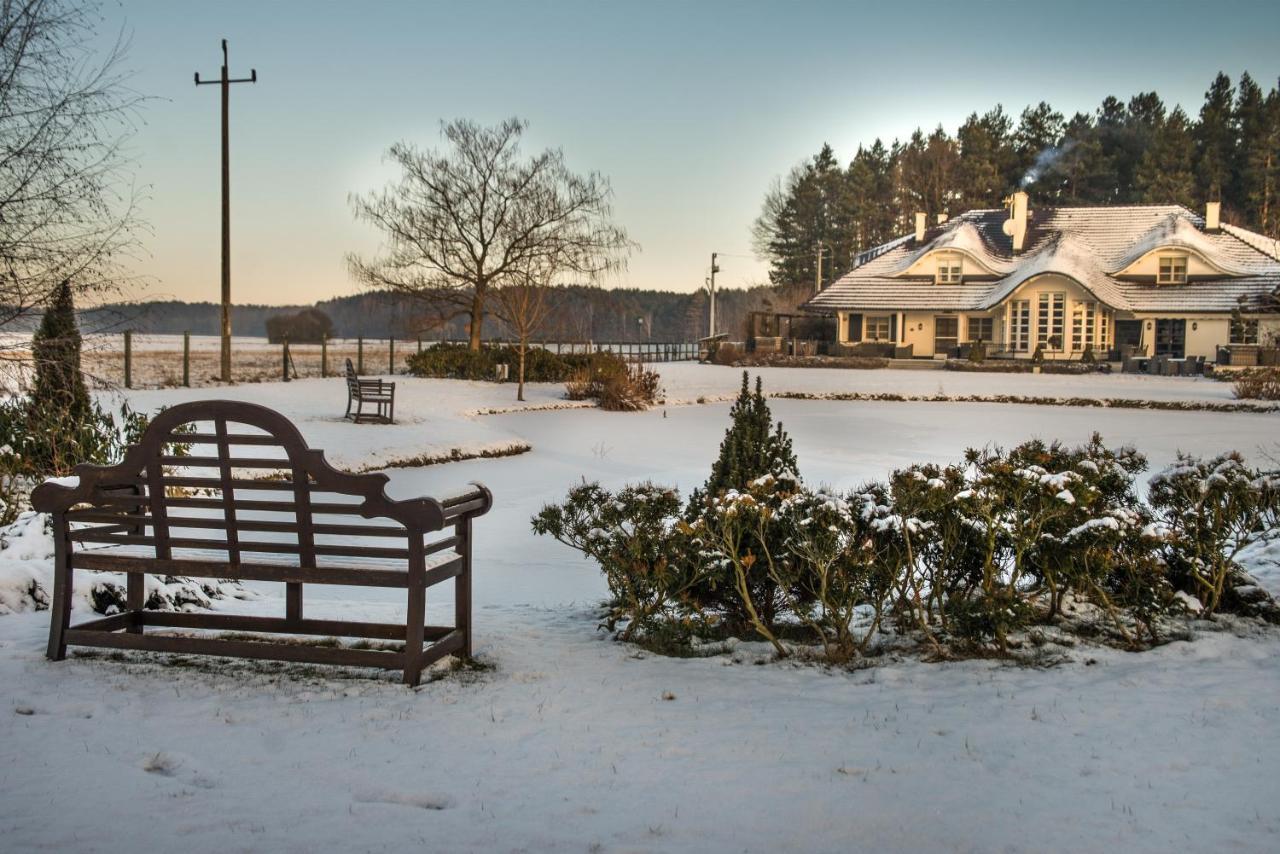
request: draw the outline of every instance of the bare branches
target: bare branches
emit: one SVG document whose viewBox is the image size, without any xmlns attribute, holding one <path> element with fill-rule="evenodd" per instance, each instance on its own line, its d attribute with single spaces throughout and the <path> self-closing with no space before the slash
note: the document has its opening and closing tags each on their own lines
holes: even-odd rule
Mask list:
<svg viewBox="0 0 1280 854">
<path fill-rule="evenodd" d="M 411 295 L 456 307 L 471 315 L 471 348 L 479 348 L 489 289 L 523 284 L 568 272 L 588 279 L 621 267 L 632 244 L 622 229 L 612 224 L 611 189 L 606 178 L 595 172 L 580 176 L 568 170 L 561 151 L 551 148 L 526 159 L 520 155 L 519 139 L 528 124 L 513 117 L 492 128 L 463 119 L 442 126 L 448 152 L 424 151 L 405 141 L 392 144 L 386 157 L 401 168 L 400 179 L 380 191 L 350 196 L 356 218 L 375 226 L 386 238 L 381 255 L 373 260 L 349 255 L 351 274 L 368 287 Z"/>
<path fill-rule="evenodd" d="M 133 129 L 134 113 L 142 98 L 127 88 L 120 66 L 128 43 L 120 37 L 101 59 L 92 45 L 97 7 L 79 5 L 69 0 L 21 0 L 0 3 L 0 326 L 41 309 L 62 281 L 70 280 L 79 295 L 114 290 L 122 282 L 116 259 L 137 245 L 136 195 L 123 146 Z"/>
</svg>

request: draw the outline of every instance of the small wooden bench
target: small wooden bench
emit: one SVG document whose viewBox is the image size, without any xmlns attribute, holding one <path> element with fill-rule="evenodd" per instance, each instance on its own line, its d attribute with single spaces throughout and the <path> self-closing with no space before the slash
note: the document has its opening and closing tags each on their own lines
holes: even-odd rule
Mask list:
<svg viewBox="0 0 1280 854">
<path fill-rule="evenodd" d="M 278 412 L 247 402 L 199 401 L 172 406 L 155 417 L 137 445 L 128 447 L 119 465 L 78 465 L 75 486 L 46 481 L 32 493 L 34 509 L 52 514 L 55 540 L 55 582 L 47 657 L 61 661 L 71 645 L 402 669 L 405 683 L 416 685 L 424 668 L 447 654 L 471 655 L 472 520 L 490 510 L 493 496 L 481 484 L 454 498 L 393 500 L 385 494 L 386 474 L 347 474 L 330 467 L 319 450 L 309 449 L 296 427 Z M 282 582 L 286 585 L 284 617 L 144 610 L 146 575 Z M 304 617 L 303 591 L 305 583 L 406 589 L 408 617 L 403 625 Z M 70 626 L 73 571 L 92 570 L 127 573 L 126 611 Z M 450 579 L 454 580 L 454 625 L 425 625 L 425 589 Z M 271 635 L 355 638 L 384 642 L 360 648 L 304 643 Z M 229 639 L 208 632 L 254 633 Z M 152 627 L 181 631 L 146 633 Z"/>
<path fill-rule="evenodd" d="M 345 372 L 348 394 L 347 408 L 344 418 L 349 418 L 357 423 L 364 421 L 392 423 L 394 416 L 395 383 L 385 381 L 380 378 L 370 379 L 362 379 L 358 376 L 350 359 L 345 361 Z M 364 414 L 364 407 L 367 404 L 374 406 L 374 414 Z M 354 415 L 352 409 L 354 403 L 355 409 Z"/>
</svg>

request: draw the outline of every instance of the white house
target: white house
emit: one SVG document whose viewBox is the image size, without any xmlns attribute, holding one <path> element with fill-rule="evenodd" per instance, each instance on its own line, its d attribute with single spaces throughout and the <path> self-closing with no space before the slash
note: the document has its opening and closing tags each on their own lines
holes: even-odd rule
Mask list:
<svg viewBox="0 0 1280 854">
<path fill-rule="evenodd" d="M 1101 357 L 1129 346 L 1144 354 L 1215 358 L 1221 345 L 1266 343 L 1280 333 L 1280 315 L 1274 311 L 1280 291 L 1280 244 L 1269 238 L 1219 221 L 1219 204 L 1210 202 L 1204 217 L 1177 205 L 1071 207 L 1030 210 L 1026 193 L 1014 193 L 1005 209 L 972 211 L 926 228 L 925 214 L 916 214 L 916 232 L 860 254 L 853 269 L 807 302 L 806 309 L 838 317 L 838 339 L 844 352 L 868 349 L 868 344 L 893 344 L 914 356 L 955 355 L 960 344 L 982 340 L 993 353 L 1028 359 L 1039 346 L 1048 359 L 1080 358 L 1087 350 Z"/>
</svg>

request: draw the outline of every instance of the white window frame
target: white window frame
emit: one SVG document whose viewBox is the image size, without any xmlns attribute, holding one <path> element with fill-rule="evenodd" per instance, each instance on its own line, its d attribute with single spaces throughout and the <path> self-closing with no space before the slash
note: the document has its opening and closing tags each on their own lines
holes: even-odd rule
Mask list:
<svg viewBox="0 0 1280 854">
<path fill-rule="evenodd" d="M 1072 335 L 1071 348 L 1073 352 L 1091 351 L 1095 349 L 1095 332 L 1097 327 L 1096 304 L 1092 301 L 1074 303 L 1072 315 Z"/>
<path fill-rule="evenodd" d="M 1031 324 L 1031 300 L 1011 300 L 1009 311 L 1009 331 L 1008 338 L 1010 349 L 1015 352 L 1028 352 L 1030 348 Z"/>
<path fill-rule="evenodd" d="M 1060 351 L 1066 347 L 1065 331 L 1066 292 L 1040 292 L 1038 302 L 1036 343 L 1038 347 L 1042 347 L 1046 350 Z M 1052 346 L 1051 342 L 1056 337 L 1059 346 Z"/>
<path fill-rule="evenodd" d="M 865 330 L 863 340 L 873 342 L 892 342 L 892 324 L 890 315 L 878 316 L 867 315 L 865 319 Z M 883 337 L 880 336 L 879 326 L 883 326 Z"/>
<path fill-rule="evenodd" d="M 977 316 L 971 315 L 966 318 L 966 333 L 968 342 L 972 343 L 980 340 L 984 343 L 988 344 L 993 343 L 995 330 L 993 317 L 987 316 Z M 987 332 L 986 336 L 980 339 L 975 338 L 973 332 L 973 327 L 976 322 L 987 327 Z"/>
<path fill-rule="evenodd" d="M 963 256 L 957 253 L 940 253 L 936 257 L 935 284 L 958 284 L 962 282 L 963 276 Z"/>
<path fill-rule="evenodd" d="M 1244 318 L 1239 320 L 1233 319 L 1229 320 L 1229 344 L 1236 345 L 1258 345 L 1258 333 L 1259 321 L 1255 318 Z"/>
<path fill-rule="evenodd" d="M 1159 256 L 1157 263 L 1157 284 L 1183 284 L 1187 282 L 1188 256 L 1184 254 L 1165 254 Z"/>
</svg>

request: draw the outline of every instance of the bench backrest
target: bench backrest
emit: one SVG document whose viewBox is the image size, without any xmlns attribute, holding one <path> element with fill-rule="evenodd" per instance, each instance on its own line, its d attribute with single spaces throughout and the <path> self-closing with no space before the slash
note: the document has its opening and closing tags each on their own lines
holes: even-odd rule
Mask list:
<svg viewBox="0 0 1280 854">
<path fill-rule="evenodd" d="M 424 555 L 448 548 L 448 537 L 434 545 L 425 538 L 492 500 L 482 487 L 456 499 L 391 500 L 385 493 L 386 474 L 346 474 L 327 464 L 321 451 L 308 448 L 297 428 L 281 414 L 260 405 L 236 401 L 200 401 L 176 405 L 156 415 L 137 445 L 130 445 L 119 465 L 77 467 L 78 485 L 43 484 L 33 494 L 33 507 L 78 524 L 68 534 L 73 543 L 100 546 L 130 546 L 161 559 L 186 558 L 243 563 L 284 561 L 302 566 L 343 565 L 380 558 L 421 563 Z"/>
</svg>

